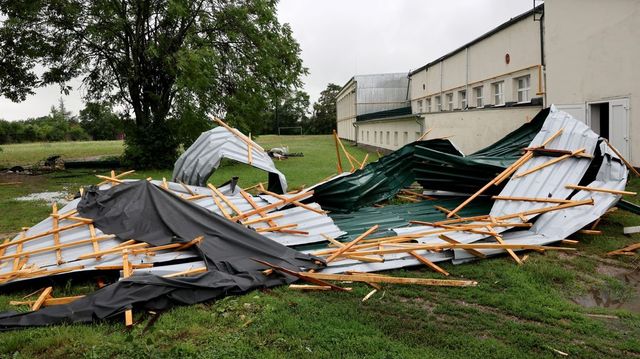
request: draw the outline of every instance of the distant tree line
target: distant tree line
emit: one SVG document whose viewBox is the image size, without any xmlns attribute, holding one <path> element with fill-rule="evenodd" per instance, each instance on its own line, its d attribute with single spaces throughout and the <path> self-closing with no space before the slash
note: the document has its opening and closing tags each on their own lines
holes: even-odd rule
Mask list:
<svg viewBox="0 0 640 359">
<path fill-rule="evenodd" d="M 117 139 L 123 133 L 123 120 L 111 110 L 111 106 L 104 103 L 89 102 L 84 109 L 80 111 L 79 116 L 74 116 L 66 108 L 64 103 L 61 99 L 57 106 L 52 106 L 49 115 L 17 121 L 0 120 L 0 144 L 35 142 L 75 141 L 92 140 L 110 140 Z"/>
</svg>

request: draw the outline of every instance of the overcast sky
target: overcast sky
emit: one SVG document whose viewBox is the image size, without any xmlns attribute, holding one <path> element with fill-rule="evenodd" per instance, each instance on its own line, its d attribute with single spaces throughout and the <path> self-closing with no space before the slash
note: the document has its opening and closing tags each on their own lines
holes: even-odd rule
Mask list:
<svg viewBox="0 0 640 359">
<path fill-rule="evenodd" d="M 532 7 L 532 0 L 281 0 L 278 9 L 278 16 L 281 22 L 290 23 L 294 36 L 301 45 L 303 61 L 310 74 L 304 78 L 305 89 L 310 95 L 313 103 L 327 84 L 332 82 L 342 86 L 355 74 L 364 74 L 408 71 L 419 67 L 458 47 Z M 14 103 L 0 96 L 0 119 L 14 120 L 47 115 L 51 106 L 57 104 L 59 98 L 63 97 L 67 108 L 75 114 L 84 107 L 81 97 L 84 89 L 77 89 L 68 96 L 62 96 L 57 85 L 36 90 L 36 94 L 21 103 Z M 80 83 L 72 83 L 77 87 Z"/>
</svg>

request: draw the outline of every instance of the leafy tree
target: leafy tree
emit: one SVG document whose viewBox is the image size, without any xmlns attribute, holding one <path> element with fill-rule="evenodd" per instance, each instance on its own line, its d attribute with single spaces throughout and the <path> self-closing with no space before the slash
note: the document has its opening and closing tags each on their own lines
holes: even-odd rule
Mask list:
<svg viewBox="0 0 640 359">
<path fill-rule="evenodd" d="M 117 139 L 119 134 L 123 133 L 123 122 L 116 113 L 113 113 L 110 105 L 103 102 L 87 102 L 84 109 L 80 111 L 79 116 L 80 123 L 82 127 L 93 140 L 112 140 Z"/>
<path fill-rule="evenodd" d="M 181 116 L 200 116 L 200 126 L 189 125 L 190 129 L 208 126 L 204 113 L 213 113 L 226 117 L 231 124 L 258 135 L 264 128 L 264 105 L 301 85 L 300 76 L 306 72 L 299 57 L 300 48 L 292 36 L 290 27 L 279 23 L 276 14 L 277 0 L 121 0 L 76 0 L 32 1 L 0 0 L 0 17 L 6 17 L 0 26 L 0 94 L 16 101 L 24 100 L 37 87 L 59 83 L 63 92 L 69 91 L 68 81 L 77 77 L 82 77 L 88 101 L 109 101 L 123 106 L 134 115 L 125 123 L 126 139 L 125 157 L 139 167 L 170 167 L 174 162 L 180 141 L 193 136 L 180 135 Z M 35 72 L 36 65 L 43 65 L 45 70 L 40 76 Z"/>
<path fill-rule="evenodd" d="M 341 87 L 330 82 L 325 90 L 322 91 L 318 100 L 313 106 L 314 113 L 308 122 L 308 132 L 314 134 L 327 134 L 332 132 L 332 130 L 336 128 L 337 115 L 336 108 L 336 102 L 337 96 L 341 89 Z"/>
<path fill-rule="evenodd" d="M 283 98 L 276 100 L 277 111 L 274 111 L 272 123 L 273 133 L 278 133 L 278 127 L 285 127 L 302 126 L 303 122 L 307 120 L 307 114 L 310 101 L 309 96 L 305 91 L 297 90 L 287 94 Z"/>
</svg>

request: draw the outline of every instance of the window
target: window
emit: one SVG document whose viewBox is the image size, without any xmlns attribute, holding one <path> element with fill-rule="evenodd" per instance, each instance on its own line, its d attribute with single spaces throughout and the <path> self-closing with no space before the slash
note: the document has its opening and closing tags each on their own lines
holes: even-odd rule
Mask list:
<svg viewBox="0 0 640 359">
<path fill-rule="evenodd" d="M 387 131 L 386 134 L 386 144 L 389 145 L 390 145 L 390 131 Z"/>
<path fill-rule="evenodd" d="M 360 138 L 361 137 L 364 141 L 364 130 L 361 130 Z"/>
<path fill-rule="evenodd" d="M 436 105 L 436 111 L 442 111 L 442 107 L 441 96 L 437 96 L 435 97 Z"/>
<path fill-rule="evenodd" d="M 453 101 L 453 93 L 448 93 L 450 94 L 446 94 L 447 108 L 448 111 L 453 111 L 454 106 Z"/>
<path fill-rule="evenodd" d="M 396 130 L 394 133 L 394 146 L 398 146 L 398 133 Z"/>
<path fill-rule="evenodd" d="M 504 105 L 504 83 L 502 80 L 501 82 L 492 83 L 494 100 L 494 105 Z"/>
<path fill-rule="evenodd" d="M 483 87 L 481 86 L 479 86 L 474 88 L 475 97 L 476 101 L 476 106 L 477 108 L 481 108 L 484 106 L 483 97 Z"/>
<path fill-rule="evenodd" d="M 467 106 L 466 91 L 467 90 L 463 90 L 458 92 L 459 108 L 464 110 Z"/>
<path fill-rule="evenodd" d="M 431 112 L 431 99 L 429 98 L 430 99 L 425 99 L 425 102 L 426 112 Z"/>
<path fill-rule="evenodd" d="M 408 133 L 409 132 L 405 131 L 403 137 L 403 144 L 407 144 L 409 140 L 408 139 Z"/>
<path fill-rule="evenodd" d="M 515 79 L 517 91 L 517 101 L 520 102 L 527 102 L 531 99 L 529 98 L 530 82 L 530 76 L 528 75 L 526 76 L 520 77 Z"/>
<path fill-rule="evenodd" d="M 417 111 L 418 113 L 422 113 L 423 111 L 423 102 L 422 100 L 418 100 L 417 103 Z"/>
<path fill-rule="evenodd" d="M 368 130 L 366 133 L 366 141 L 369 142 L 370 140 L 370 135 L 369 137 L 370 132 Z"/>
<path fill-rule="evenodd" d="M 378 142 L 377 137 L 377 131 L 374 131 L 374 143 L 377 143 Z"/>
</svg>

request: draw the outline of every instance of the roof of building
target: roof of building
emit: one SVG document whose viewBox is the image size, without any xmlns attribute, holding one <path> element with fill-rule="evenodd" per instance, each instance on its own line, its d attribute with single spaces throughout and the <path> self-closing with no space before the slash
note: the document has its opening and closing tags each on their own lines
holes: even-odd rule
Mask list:
<svg viewBox="0 0 640 359">
<path fill-rule="evenodd" d="M 360 75 L 355 75 L 346 82 L 342 87 L 340 91 L 336 97 L 340 97 L 343 91 L 354 81 L 358 83 L 358 87 L 363 88 L 383 88 L 398 87 L 397 80 L 404 81 L 408 82 L 408 72 L 398 72 L 396 73 L 366 74 Z"/>
<path fill-rule="evenodd" d="M 414 74 L 424 70 L 429 67 L 446 59 L 471 46 L 479 42 L 516 23 L 525 19 L 544 8 L 544 4 L 542 4 L 537 6 L 526 12 L 512 18 L 486 33 L 480 36 L 456 49 L 444 55 L 439 58 L 428 63 L 415 70 L 410 71 L 409 75 L 414 75 Z"/>
<path fill-rule="evenodd" d="M 404 116 L 411 115 L 412 113 L 410 105 L 405 107 L 402 107 L 394 109 L 379 111 L 371 113 L 360 115 L 356 117 L 356 121 L 361 122 L 359 121 L 377 120 L 382 119 L 401 118 Z"/>
</svg>

